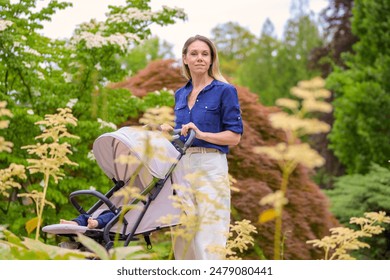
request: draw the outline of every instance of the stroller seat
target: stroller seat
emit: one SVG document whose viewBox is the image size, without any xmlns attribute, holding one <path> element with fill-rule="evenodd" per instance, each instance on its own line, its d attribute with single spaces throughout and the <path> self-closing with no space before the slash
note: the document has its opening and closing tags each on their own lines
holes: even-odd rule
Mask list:
<svg viewBox="0 0 390 280">
<path fill-rule="evenodd" d="M 104 172 L 115 184 L 106 194 L 91 190 L 84 190 L 76 191 L 70 194 L 70 201 L 80 214 L 88 214 L 95 218 L 105 211 L 110 210 L 116 215 L 103 229 L 89 229 L 88 227 L 69 224 L 56 224 L 43 227 L 44 232 L 73 238 L 80 233 L 92 238 L 101 243 L 108 249 L 113 245 L 113 238 L 115 234 L 119 235 L 125 246 L 138 235 L 148 236 L 152 232 L 160 229 L 177 225 L 179 219 L 173 219 L 170 223 L 162 222 L 161 218 L 166 216 L 179 217 L 180 210 L 174 206 L 170 196 L 174 194 L 172 187 L 172 174 L 177 164 L 195 137 L 194 133 L 191 133 L 188 141 L 182 145 L 178 145 L 168 139 L 160 131 L 151 131 L 137 127 L 124 127 L 114 132 L 106 133 L 97 138 L 93 145 L 93 152 L 97 162 Z M 77 198 L 85 195 L 97 197 L 98 201 L 86 212 L 80 205 Z M 144 198 L 129 198 L 125 191 L 129 183 L 134 187 L 138 188 L 140 193 Z M 123 157 L 128 158 L 133 156 L 133 160 L 123 161 Z M 180 131 L 175 130 L 173 134 L 177 135 Z"/>
</svg>

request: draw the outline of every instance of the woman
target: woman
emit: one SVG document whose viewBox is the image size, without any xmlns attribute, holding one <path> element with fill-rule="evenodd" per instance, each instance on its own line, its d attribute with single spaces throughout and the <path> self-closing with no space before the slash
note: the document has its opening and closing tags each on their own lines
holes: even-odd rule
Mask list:
<svg viewBox="0 0 390 280">
<path fill-rule="evenodd" d="M 174 251 L 176 259 L 221 259 L 225 257 L 211 249 L 214 247 L 225 248 L 230 222 L 230 190 L 228 178 L 228 168 L 226 155 L 229 150 L 229 146 L 237 145 L 240 141 L 243 128 L 237 92 L 235 88 L 226 81 L 220 73 L 217 50 L 213 43 L 204 36 L 196 35 L 185 42 L 182 52 L 182 61 L 183 73 L 188 80 L 187 84 L 175 92 L 175 128 L 181 128 L 181 137 L 184 142 L 190 129 L 196 131 L 196 138 L 179 163 L 176 169 L 182 171 L 186 174 L 199 174 L 201 178 L 191 180 L 186 177 L 178 181 L 187 188 L 188 192 L 179 191 L 178 194 L 186 205 L 187 214 L 196 216 L 199 226 L 194 228 L 190 238 L 174 237 Z M 162 129 L 166 131 L 173 129 L 167 125 L 162 125 Z M 175 172 L 176 178 L 180 172 Z"/>
</svg>

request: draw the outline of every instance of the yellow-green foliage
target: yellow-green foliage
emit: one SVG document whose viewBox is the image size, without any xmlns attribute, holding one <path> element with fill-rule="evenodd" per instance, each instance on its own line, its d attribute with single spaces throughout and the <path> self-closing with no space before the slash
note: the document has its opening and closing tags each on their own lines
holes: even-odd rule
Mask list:
<svg viewBox="0 0 390 280">
<path fill-rule="evenodd" d="M 37 240 L 33 240 L 28 238 L 21 239 L 0 225 L 0 260 L 54 260 L 59 259 L 63 260 L 76 259 L 82 259 L 94 257 L 96 255 L 92 253 L 66 249 L 55 246 L 48 245 L 41 242 Z"/>
<path fill-rule="evenodd" d="M 371 247 L 366 243 L 358 239 L 365 237 L 372 237 L 381 233 L 385 230 L 381 225 L 384 223 L 390 223 L 390 217 L 386 216 L 386 212 L 380 212 L 366 212 L 363 217 L 354 217 L 350 219 L 350 224 L 355 224 L 361 227 L 357 230 L 343 227 L 338 227 L 330 229 L 331 234 L 330 236 L 326 236 L 320 240 L 318 239 L 308 241 L 306 242 L 316 247 L 322 248 L 324 251 L 324 260 L 350 260 L 355 259 L 350 254 L 351 251 Z"/>
<path fill-rule="evenodd" d="M 101 245 L 92 239 L 81 234 L 78 234 L 77 240 L 85 246 L 89 250 L 94 253 L 94 257 L 101 260 L 121 260 L 148 259 L 152 256 L 149 254 L 140 253 L 144 250 L 141 246 L 116 247 L 107 251 L 106 248 Z"/>
<path fill-rule="evenodd" d="M 237 255 L 236 251 L 238 250 L 241 254 L 250 247 L 254 245 L 254 238 L 250 235 L 257 232 L 256 227 L 252 225 L 249 220 L 245 219 L 241 221 L 236 221 L 234 225 L 230 225 L 230 229 L 229 236 L 227 243 L 225 255 L 226 255 L 226 259 L 241 259 L 235 255 Z"/>
<path fill-rule="evenodd" d="M 37 139 L 42 139 L 43 143 L 38 143 L 35 145 L 30 145 L 22 147 L 22 149 L 26 149 L 30 155 L 34 155 L 39 159 L 27 159 L 29 165 L 28 169 L 31 174 L 38 173 L 43 173 L 46 178 L 52 177 L 57 184 L 58 180 L 62 179 L 64 176 L 60 169 L 64 164 L 77 165 L 77 163 L 71 162 L 67 156 L 67 154 L 71 154 L 70 145 L 66 142 L 60 143 L 65 138 L 73 138 L 77 139 L 80 138 L 67 132 L 67 125 L 77 126 L 77 119 L 73 117 L 70 107 L 64 109 L 58 109 L 59 113 L 54 115 L 48 114 L 45 116 L 45 120 L 34 123 L 44 127 L 42 134 L 34 138 Z"/>
<path fill-rule="evenodd" d="M 136 246 L 121 248 L 119 243 L 115 241 L 115 247 L 108 251 L 102 246 L 90 238 L 80 235 L 76 238 L 91 252 L 86 253 L 43 244 L 38 239 L 43 210 L 45 205 L 55 206 L 44 198 L 49 184 L 49 177 L 53 177 L 55 184 L 64 177 L 61 168 L 64 164 L 77 165 L 68 159 L 67 154 L 71 153 L 70 146 L 67 142 L 61 142 L 66 138 L 79 138 L 67 132 L 67 125 L 77 125 L 77 121 L 71 113 L 71 109 L 58 109 L 59 114 L 51 115 L 46 115 L 45 120 L 35 123 L 45 127 L 42 134 L 36 137 L 44 142 L 23 147 L 32 155 L 36 155 L 36 159 L 28 159 L 30 173 L 42 173 L 44 177 L 43 193 L 35 190 L 25 194 L 19 194 L 20 197 L 24 196 L 34 201 L 36 205 L 37 217 L 29 221 L 26 226 L 29 232 L 36 228 L 36 240 L 26 238 L 22 240 L 0 225 L 0 255 L 6 259 L 81 259 L 85 258 L 112 259 L 147 259 L 152 257 L 148 254 L 140 254 L 142 247 Z M 219 248 L 211 246 L 209 250 L 217 252 L 227 259 L 238 259 L 237 252 L 241 253 L 254 243 L 251 233 L 256 233 L 256 228 L 247 220 L 235 222 L 231 227 L 226 248 Z M 177 200 L 175 205 L 190 215 L 181 215 L 177 217 L 164 217 L 165 220 L 177 218 L 182 226 L 175 228 L 172 233 L 174 238 L 178 236 L 182 237 L 189 241 L 198 230 L 201 223 L 213 223 L 215 215 L 209 211 L 206 215 L 198 215 L 192 212 L 191 208 Z M 25 179 L 24 166 L 12 165 L 7 169 L 1 170 L 1 192 L 7 195 L 7 190 L 15 187 L 20 188 L 19 184 L 11 179 L 13 175 Z M 144 124 L 150 125 L 160 122 L 159 115 L 163 114 L 162 122 L 167 123 L 173 120 L 168 115 L 173 113 L 164 109 L 149 111 L 142 119 Z M 116 195 L 124 196 L 126 201 L 133 199 L 144 200 L 144 196 L 140 195 L 139 190 L 132 187 L 132 179 L 129 184 Z M 189 195 L 196 195 L 200 200 L 213 206 L 212 208 L 219 209 L 223 208 L 205 194 L 199 193 L 192 193 Z M 131 156 L 118 158 L 118 162 L 130 165 L 143 166 L 143 163 L 138 159 Z M 157 157 L 161 160 L 173 161 L 157 151 L 149 149 L 145 156 L 149 158 Z M 203 174 L 188 174 L 188 180 L 201 180 Z M 174 187 L 183 193 L 193 191 L 178 185 Z M 233 177 L 229 177 L 232 190 L 240 191 L 232 186 L 235 181 Z M 137 173 L 140 168 L 135 168 Z M 151 145 L 146 142 L 146 146 Z"/>
<path fill-rule="evenodd" d="M 23 238 L 23 240 L 1 226 L 0 227 L 0 260 L 65 260 L 90 259 L 112 260 L 141 259 L 150 259 L 150 254 L 142 253 L 142 246 L 121 247 L 113 248 L 108 251 L 105 248 L 95 241 L 85 236 L 79 234 L 77 240 L 85 246 L 89 251 L 83 251 L 63 248 L 45 244 L 40 241 L 27 238 Z"/>
<path fill-rule="evenodd" d="M 20 189 L 21 187 L 20 183 L 15 180 L 17 178 L 22 179 L 26 179 L 25 169 L 23 165 L 16 164 L 12 163 L 9 167 L 4 169 L 0 170 L 0 195 L 5 197 L 9 197 L 9 192 L 14 188 Z M 10 153 L 12 150 L 13 144 L 7 141 L 2 137 L 0 135 L 0 152 L 4 151 Z M 4 101 L 0 101 L 0 118 L 4 116 L 11 117 L 13 116 L 11 112 L 6 108 L 7 103 Z M 0 120 L 0 129 L 4 129 L 8 128 L 9 122 L 8 120 Z"/>
<path fill-rule="evenodd" d="M 1 152 L 5 151 L 9 153 L 12 151 L 13 143 L 10 142 L 5 140 L 1 135 L 0 137 L 0 152 Z M 12 113 L 7 109 L 6 108 L 7 102 L 3 101 L 0 101 L 0 118 L 4 116 L 7 116 L 11 118 L 13 117 Z M 4 129 L 8 128 L 9 124 L 9 120 L 4 120 L 0 119 L 0 129 Z"/>
<path fill-rule="evenodd" d="M 38 173 L 42 173 L 44 178 L 43 192 L 35 192 L 19 195 L 31 198 L 35 202 L 36 206 L 37 217 L 30 220 L 27 224 L 27 231 L 30 232 L 36 228 L 36 241 L 39 237 L 39 232 L 42 220 L 43 210 L 48 201 L 45 200 L 50 177 L 52 177 L 56 183 L 66 175 L 61 172 L 61 167 L 66 164 L 69 165 L 78 165 L 68 159 L 67 154 L 71 154 L 70 145 L 66 142 L 61 142 L 66 138 L 73 138 L 78 139 L 78 137 L 67 132 L 67 125 L 77 126 L 77 119 L 72 114 L 70 108 L 58 109 L 58 114 L 48 114 L 45 116 L 45 120 L 34 123 L 43 127 L 43 133 L 35 138 L 36 139 L 42 139 L 43 143 L 39 143 L 22 147 L 22 149 L 26 149 L 30 155 L 35 155 L 38 159 L 27 159 L 29 165 L 27 168 L 31 174 Z M 52 203 L 51 207 L 55 207 Z"/>
<path fill-rule="evenodd" d="M 164 106 L 163 106 L 159 108 L 152 108 L 148 109 L 140 119 L 139 122 L 142 124 L 152 126 L 152 127 L 156 125 L 156 124 L 160 124 L 164 123 L 168 124 L 172 126 L 174 125 L 174 118 L 173 111 L 172 107 Z"/>
<path fill-rule="evenodd" d="M 280 250 L 281 246 L 282 214 L 284 205 L 288 203 L 286 196 L 289 178 L 299 163 L 300 164 L 310 169 L 322 166 L 325 162 L 321 155 L 306 143 L 302 143 L 300 139 L 301 137 L 312 134 L 325 133 L 331 129 L 329 125 L 315 118 L 310 118 L 309 114 L 316 112 L 331 112 L 332 106 L 328 103 L 322 100 L 330 96 L 330 92 L 324 89 L 325 83 L 322 78 L 317 77 L 311 80 L 299 82 L 297 87 L 293 87 L 290 93 L 300 100 L 283 98 L 276 101 L 276 105 L 290 112 L 281 111 L 270 115 L 269 119 L 273 127 L 283 130 L 286 134 L 287 143 L 279 143 L 274 146 L 270 146 L 254 147 L 254 153 L 265 154 L 277 162 L 282 172 L 282 180 L 280 190 L 274 193 L 270 193 L 260 201 L 260 205 L 271 205 L 272 208 L 267 210 L 260 214 L 259 218 L 259 222 L 266 222 L 276 219 L 275 224 L 274 251 L 274 259 L 278 259 L 282 258 Z"/>
<path fill-rule="evenodd" d="M 188 247 L 197 232 L 201 230 L 201 225 L 209 225 L 214 223 L 218 220 L 218 216 L 216 212 L 219 209 L 224 209 L 224 206 L 209 197 L 209 195 L 181 185 L 175 184 L 174 187 L 176 191 L 181 193 L 183 197 L 192 196 L 196 197 L 198 203 L 210 205 L 209 209 L 206 210 L 205 213 L 198 213 L 194 211 L 193 206 L 186 203 L 182 203 L 182 199 L 178 195 L 170 197 L 174 202 L 174 206 L 181 209 L 181 215 L 177 216 L 171 216 L 163 217 L 162 221 L 168 223 L 169 223 L 176 219 L 180 225 L 171 229 L 170 235 L 171 234 L 175 243 L 178 238 L 180 238 L 185 241 Z M 234 225 L 230 225 L 226 247 L 223 247 L 215 245 L 210 245 L 207 250 L 218 255 L 223 259 L 240 259 L 237 255 L 237 251 L 242 253 L 255 243 L 251 234 L 257 233 L 256 228 L 252 225 L 251 225 L 249 220 L 243 220 L 241 221 L 236 221 Z M 186 177 L 190 182 L 203 180 L 207 177 L 200 172 L 196 174 L 187 174 Z M 219 185 L 216 181 L 214 188 L 218 189 Z M 230 177 L 231 182 L 235 180 Z M 221 194 L 223 193 L 221 189 Z"/>
</svg>

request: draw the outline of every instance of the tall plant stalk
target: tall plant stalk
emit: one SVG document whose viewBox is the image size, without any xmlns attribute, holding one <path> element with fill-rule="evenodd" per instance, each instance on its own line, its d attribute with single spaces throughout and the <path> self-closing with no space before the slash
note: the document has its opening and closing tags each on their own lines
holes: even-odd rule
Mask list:
<svg viewBox="0 0 390 280">
<path fill-rule="evenodd" d="M 32 145 L 22 147 L 22 149 L 27 149 L 28 153 L 37 157 L 36 159 L 27 159 L 29 165 L 27 168 L 31 174 L 38 173 L 42 173 L 44 177 L 43 190 L 42 192 L 33 191 L 30 193 L 22 195 L 24 196 L 32 198 L 36 204 L 37 210 L 37 217 L 28 222 L 30 228 L 36 228 L 36 234 L 35 239 L 38 240 L 40 235 L 40 227 L 42 223 L 42 217 L 45 204 L 55 205 L 45 200 L 51 176 L 57 184 L 65 175 L 61 171 L 61 167 L 66 164 L 78 166 L 77 164 L 69 160 L 67 155 L 72 153 L 70 149 L 70 144 L 63 142 L 63 138 L 72 138 L 77 139 L 80 138 L 69 133 L 68 132 L 66 126 L 69 125 L 77 126 L 77 119 L 72 116 L 70 107 L 64 109 L 58 109 L 59 114 L 50 115 L 46 115 L 44 121 L 35 122 L 36 125 L 41 125 L 45 127 L 41 135 L 34 138 L 37 139 L 42 139 L 44 143 L 39 143 Z"/>
<path fill-rule="evenodd" d="M 289 178 L 299 164 L 311 169 L 322 166 L 325 161 L 321 156 L 306 143 L 302 143 L 300 138 L 305 135 L 329 132 L 330 128 L 329 125 L 317 119 L 311 118 L 307 118 L 307 114 L 313 112 L 330 112 L 332 109 L 331 105 L 319 99 L 330 97 L 330 92 L 324 89 L 324 81 L 320 78 L 315 78 L 309 81 L 301 81 L 298 86 L 291 89 L 291 93 L 297 98 L 302 99 L 300 103 L 298 100 L 284 98 L 277 100 L 276 104 L 284 110 L 270 115 L 270 120 L 273 127 L 284 130 L 287 136 L 287 143 L 280 143 L 275 146 L 267 147 L 255 147 L 253 152 L 267 155 L 272 159 L 276 160 L 282 172 L 282 179 L 280 189 L 275 192 L 268 195 L 260 201 L 261 205 L 270 205 L 274 208 L 265 211 L 259 215 L 259 221 L 261 223 L 275 220 L 274 245 L 274 259 L 279 260 L 283 258 L 281 254 L 282 238 L 282 221 L 284 205 L 288 204 L 287 193 Z M 284 111 L 290 111 L 290 113 Z"/>
</svg>

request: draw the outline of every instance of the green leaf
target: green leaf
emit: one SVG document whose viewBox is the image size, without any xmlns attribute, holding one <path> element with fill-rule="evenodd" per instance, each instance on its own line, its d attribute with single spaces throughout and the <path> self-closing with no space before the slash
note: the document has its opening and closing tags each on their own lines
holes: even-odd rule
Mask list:
<svg viewBox="0 0 390 280">
<path fill-rule="evenodd" d="M 144 250 L 142 246 L 133 246 L 129 247 L 119 247 L 113 248 L 109 250 L 109 253 L 112 259 L 118 260 L 135 259 L 146 259 L 150 258 L 150 255 L 146 254 L 139 254 L 139 252 Z"/>
<path fill-rule="evenodd" d="M 78 234 L 78 241 L 80 242 L 87 248 L 91 251 L 95 253 L 99 259 L 104 260 L 108 260 L 111 258 L 110 257 L 106 249 L 98 243 L 92 239 L 81 234 Z"/>
</svg>

